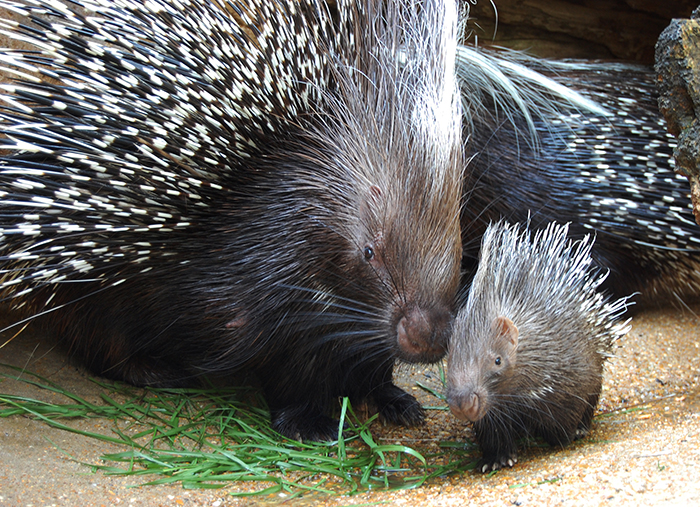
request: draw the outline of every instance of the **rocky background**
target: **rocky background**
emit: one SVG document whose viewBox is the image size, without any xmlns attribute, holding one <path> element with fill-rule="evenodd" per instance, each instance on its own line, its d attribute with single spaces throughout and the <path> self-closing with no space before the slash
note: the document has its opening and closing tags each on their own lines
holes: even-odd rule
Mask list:
<svg viewBox="0 0 700 507">
<path fill-rule="evenodd" d="M 467 28 L 472 40 L 478 40 L 479 45 L 493 44 L 521 50 L 545 57 L 632 60 L 647 64 L 654 64 L 654 47 L 659 36 L 673 18 L 688 18 L 698 5 L 698 0 L 494 0 L 463 0 L 470 10 L 470 21 Z"/>
</svg>

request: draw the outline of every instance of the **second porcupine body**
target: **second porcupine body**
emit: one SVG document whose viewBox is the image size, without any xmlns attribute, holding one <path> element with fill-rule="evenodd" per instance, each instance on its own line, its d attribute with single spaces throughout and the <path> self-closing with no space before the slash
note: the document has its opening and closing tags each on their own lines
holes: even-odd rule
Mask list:
<svg viewBox="0 0 700 507">
<path fill-rule="evenodd" d="M 140 385 L 184 386 L 203 376 L 254 370 L 262 381 L 276 430 L 296 438 L 332 438 L 338 425 L 328 416 L 335 396 L 373 403 L 389 421 L 413 425 L 423 420 L 421 405 L 391 382 L 394 360 L 435 361 L 443 355 L 459 278 L 460 110 L 453 75 L 455 23 L 450 2 L 427 2 L 419 10 L 414 3 L 340 2 L 337 21 L 315 0 L 258 2 L 79 2 L 88 14 L 72 11 L 65 3 L 42 1 L 1 3 L 24 18 L 21 25 L 5 20 L 4 29 L 42 52 L 5 50 L 4 55 L 23 81 L 4 85 L 2 119 L 4 156 L 0 165 L 2 298 L 28 320 L 39 318 L 94 372 Z"/>
<path fill-rule="evenodd" d="M 516 222 L 529 221 L 531 229 L 543 228 L 551 221 L 570 222 L 570 235 L 579 239 L 591 232 L 597 236 L 591 255 L 598 265 L 611 271 L 603 287 L 619 297 L 638 292 L 635 301 L 646 304 L 700 296 L 700 233 L 693 219 L 687 179 L 674 173 L 673 154 L 674 140 L 667 132 L 658 108 L 653 70 L 640 65 L 605 62 L 540 62 L 533 59 L 488 53 L 482 56 L 495 68 L 501 70 L 522 95 L 524 105 L 531 115 L 531 126 L 503 87 L 495 93 L 503 99 L 495 108 L 487 85 L 478 93 L 474 92 L 473 72 L 486 74 L 486 64 L 473 71 L 473 64 L 462 60 L 458 64 L 463 75 L 466 110 L 473 109 L 468 149 L 473 157 L 468 164 L 465 192 L 467 203 L 464 207 L 463 234 L 467 271 L 475 270 L 480 239 L 489 222 L 503 218 Z M 547 90 L 551 83 L 555 86 L 565 86 L 568 91 Z M 523 67 L 537 76 L 525 76 L 517 69 Z M 582 98 L 593 105 L 576 103 Z M 566 93 L 578 94 L 572 101 Z"/>
<path fill-rule="evenodd" d="M 610 354 L 614 342 L 628 330 L 626 323 L 617 320 L 626 307 L 626 298 L 610 303 L 597 290 L 603 279 L 590 256 L 592 242 L 588 236 L 578 242 L 567 241 L 568 226 L 553 224 L 533 234 L 516 226 L 501 222 L 489 226 L 484 234 L 479 265 L 466 303 L 456 316 L 449 348 L 447 375 L 447 399 L 453 414 L 461 419 L 473 421 L 477 440 L 484 454 L 479 466 L 482 471 L 497 469 L 517 462 L 517 439 L 527 436 L 541 436 L 551 445 L 564 445 L 588 432 L 601 390 L 604 360 Z"/>
</svg>

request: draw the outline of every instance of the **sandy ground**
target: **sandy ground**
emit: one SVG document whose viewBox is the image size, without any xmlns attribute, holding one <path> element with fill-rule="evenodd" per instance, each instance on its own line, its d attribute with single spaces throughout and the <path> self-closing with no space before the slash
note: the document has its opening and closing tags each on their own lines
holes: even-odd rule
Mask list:
<svg viewBox="0 0 700 507">
<path fill-rule="evenodd" d="M 5 506 L 82 506 L 119 505 L 152 506 L 160 505 L 213 506 L 289 503 L 295 505 L 464 505 L 493 506 L 510 505 L 700 505 L 700 312 L 700 305 L 689 310 L 669 309 L 645 312 L 634 317 L 633 329 L 617 349 L 617 357 L 610 362 L 599 411 L 590 436 L 560 451 L 536 446 L 522 450 L 519 464 L 489 477 L 473 472 L 438 479 L 416 490 L 389 493 L 375 492 L 353 496 L 297 498 L 287 503 L 284 496 L 247 499 L 232 498 L 229 494 L 240 486 L 211 491 L 185 490 L 178 486 L 138 486 L 145 479 L 110 476 L 70 460 L 58 447 L 83 462 L 99 463 L 101 455 L 123 449 L 56 429 L 21 415 L 0 419 L 0 505 Z M 0 362 L 25 367 L 90 400 L 98 400 L 100 389 L 79 369 L 71 365 L 61 353 L 50 348 L 42 339 L 27 332 L 0 349 Z M 470 437 L 470 430 L 443 412 L 431 412 L 426 426 L 415 431 L 377 426 L 374 436 L 389 442 L 401 442 L 410 446 L 424 446 L 440 441 L 461 441 Z M 405 386 L 420 396 L 427 396 L 415 386 L 415 381 L 434 382 L 434 372 L 405 368 L 399 373 Z M 5 380 L 0 382 L 0 392 L 50 398 L 49 394 L 32 391 L 26 384 Z M 110 432 L 110 421 L 80 420 L 70 423 L 85 430 Z"/>
</svg>

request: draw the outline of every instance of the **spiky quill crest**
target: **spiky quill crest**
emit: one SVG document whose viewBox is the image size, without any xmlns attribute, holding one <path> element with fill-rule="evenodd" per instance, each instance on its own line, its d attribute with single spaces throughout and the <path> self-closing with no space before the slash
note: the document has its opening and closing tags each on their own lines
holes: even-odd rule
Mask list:
<svg viewBox="0 0 700 507">
<path fill-rule="evenodd" d="M 521 335 L 538 336 L 544 332 L 557 336 L 566 336 L 585 329 L 585 342 L 594 344 L 594 348 L 601 356 L 608 356 L 614 342 L 626 333 L 628 326 L 616 319 L 626 308 L 626 297 L 611 303 L 605 295 L 597 290 L 608 275 L 593 263 L 590 253 L 594 245 L 594 239 L 587 235 L 580 241 L 567 240 L 569 226 L 551 223 L 546 228 L 533 233 L 527 227 L 502 221 L 490 225 L 482 239 L 479 267 L 470 287 L 467 303 L 460 310 L 459 324 L 455 323 L 455 329 L 463 334 L 473 336 L 476 330 L 490 329 L 490 318 L 496 315 L 506 316 L 516 323 Z M 562 339 L 562 349 L 550 350 L 552 354 L 565 352 L 571 344 Z M 456 347 L 478 345 L 477 341 L 455 342 Z M 540 317 L 550 314 L 557 318 L 545 319 Z"/>
<path fill-rule="evenodd" d="M 459 212 L 461 157 L 459 98 L 454 80 L 455 8 L 451 2 L 340 2 L 338 23 L 318 1 L 201 2 L 152 0 L 142 2 L 83 0 L 76 11 L 61 1 L 30 0 L 0 3 L 23 21 L 2 20 L 4 33 L 34 49 L 1 51 L 6 71 L 21 79 L 2 85 L 3 94 L 0 187 L 4 211 L 0 249 L 3 298 L 29 317 L 44 313 L 75 354 L 100 373 L 142 384 L 172 385 L 206 373 L 227 373 L 245 366 L 261 373 L 277 428 L 289 435 L 316 438 L 335 431 L 325 415 L 333 397 L 342 394 L 372 401 L 393 422 L 415 423 L 423 417 L 416 402 L 390 383 L 394 359 L 433 360 L 441 356 L 459 276 Z"/>
<path fill-rule="evenodd" d="M 629 322 L 619 318 L 628 305 L 626 297 L 612 302 L 597 290 L 605 277 L 593 264 L 590 254 L 593 242 L 588 235 L 578 242 L 567 241 L 568 226 L 553 223 L 533 235 L 525 228 L 500 222 L 489 226 L 483 238 L 479 267 L 472 282 L 467 301 L 456 317 L 449 346 L 447 398 L 453 413 L 459 417 L 474 421 L 477 438 L 485 454 L 481 464 L 483 471 L 513 464 L 517 459 L 516 440 L 523 435 L 541 436 L 551 445 L 563 445 L 587 431 L 601 390 L 604 360 L 611 354 L 613 344 L 629 330 Z"/>
</svg>

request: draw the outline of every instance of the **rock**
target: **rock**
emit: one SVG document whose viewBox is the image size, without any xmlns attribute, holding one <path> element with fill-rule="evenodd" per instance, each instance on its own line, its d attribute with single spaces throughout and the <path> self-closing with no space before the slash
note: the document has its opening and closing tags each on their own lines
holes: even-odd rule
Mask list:
<svg viewBox="0 0 700 507">
<path fill-rule="evenodd" d="M 666 120 L 668 131 L 679 140 L 674 152 L 677 172 L 685 175 L 689 179 L 695 219 L 700 225 L 700 125 L 698 118 L 700 111 L 700 38 L 700 7 L 692 13 L 691 19 L 674 19 L 659 37 L 656 46 L 656 61 L 655 66 L 658 77 L 658 86 L 660 95 L 659 102 L 660 109 Z"/>
<path fill-rule="evenodd" d="M 659 2 L 655 0 L 589 0 L 585 2 L 573 0 L 497 0 L 491 1 L 477 0 L 470 8 L 469 34 L 478 38 L 478 44 L 493 44 L 527 51 L 544 57 L 631 60 L 652 64 L 654 56 L 654 44 L 658 36 L 673 18 L 688 17 L 697 4 L 697 0 L 675 0 L 671 2 Z"/>
</svg>

